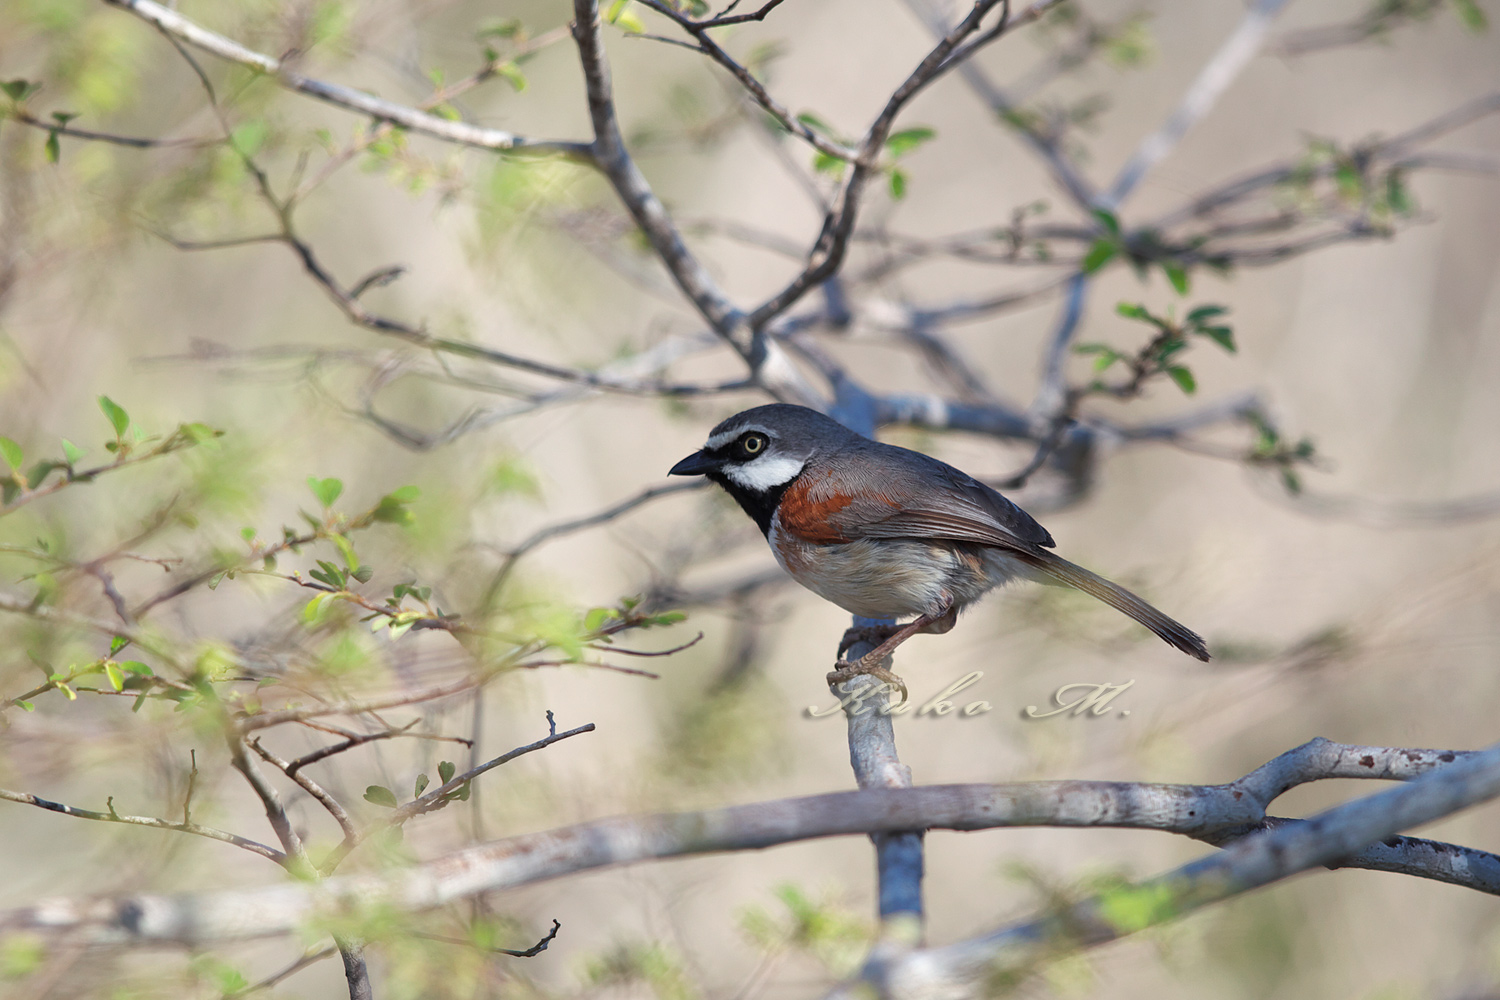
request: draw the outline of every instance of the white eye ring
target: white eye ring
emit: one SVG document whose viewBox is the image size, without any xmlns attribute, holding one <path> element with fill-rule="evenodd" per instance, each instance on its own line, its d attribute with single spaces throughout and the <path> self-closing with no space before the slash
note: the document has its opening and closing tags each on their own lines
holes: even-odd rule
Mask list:
<svg viewBox="0 0 1500 1000">
<path fill-rule="evenodd" d="M 742 447 L 745 452 L 752 455 L 760 453 L 765 447 L 767 440 L 764 435 L 758 434 L 751 434 L 746 437 L 742 443 Z"/>
</svg>

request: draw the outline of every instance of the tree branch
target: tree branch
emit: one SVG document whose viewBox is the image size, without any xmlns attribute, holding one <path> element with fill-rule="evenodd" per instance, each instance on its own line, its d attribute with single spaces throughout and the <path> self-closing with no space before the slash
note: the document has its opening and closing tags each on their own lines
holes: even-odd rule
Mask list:
<svg viewBox="0 0 1500 1000">
<path fill-rule="evenodd" d="M 1062 781 L 869 789 L 692 812 L 606 819 L 476 846 L 401 872 L 330 878 L 318 883 L 169 896 L 142 894 L 110 900 L 62 900 L 0 913 L 0 930 L 66 931 L 89 943 L 202 943 L 271 935 L 295 930 L 317 916 L 367 904 L 405 911 L 433 908 L 464 897 L 602 867 L 688 855 L 757 849 L 814 838 L 930 829 L 975 830 L 1021 826 L 1106 827 L 1161 830 L 1206 840 L 1265 820 L 1266 801 L 1299 784 L 1328 777 L 1420 779 L 1401 789 L 1360 799 L 1301 824 L 1243 839 L 1225 852 L 1184 868 L 1195 894 L 1218 885 L 1220 896 L 1182 895 L 1193 907 L 1228 894 L 1222 875 L 1232 876 L 1238 891 L 1313 865 L 1368 860 L 1390 870 L 1429 878 L 1431 846 L 1389 847 L 1365 856 L 1366 846 L 1500 792 L 1500 748 L 1480 753 L 1346 746 L 1319 739 L 1296 748 L 1234 783 L 1207 786 L 1095 781 Z M 1482 891 L 1500 894 L 1500 858 L 1478 852 L 1468 855 L 1485 860 L 1454 882 Z M 986 961 L 1015 936 L 1007 930 L 973 946 Z M 1395 865 L 1390 850 L 1412 854 L 1410 865 Z"/>
<path fill-rule="evenodd" d="M 210 54 L 271 76 L 284 87 L 344 109 L 453 143 L 490 150 L 556 154 L 588 162 L 589 145 L 576 142 L 532 139 L 504 131 L 451 120 L 407 106 L 388 101 L 358 90 L 304 76 L 286 67 L 280 60 L 258 53 L 200 26 L 175 11 L 150 0 L 102 0 L 107 4 L 127 10 L 170 36 Z"/>
<path fill-rule="evenodd" d="M 750 367 L 753 379 L 775 397 L 821 408 L 823 404 L 817 392 L 795 368 L 780 347 L 763 336 L 731 302 L 698 258 L 688 249 L 673 221 L 626 149 L 616 113 L 597 0 L 574 0 L 574 35 L 582 65 L 594 138 L 589 152 L 679 287 L 717 334 L 733 346 Z"/>
<path fill-rule="evenodd" d="M 859 210 L 861 194 L 867 182 L 879 170 L 878 158 L 899 112 L 930 83 L 977 51 L 978 45 L 960 49 L 961 44 L 979 31 L 982 19 L 1003 0 L 976 0 L 970 13 L 949 31 L 899 86 L 866 131 L 851 171 L 832 201 L 821 232 L 808 257 L 806 266 L 784 289 L 756 308 L 749 318 L 750 328 L 760 330 L 798 301 L 806 293 L 836 272 L 841 265 Z M 985 43 L 1039 17 L 1061 0 L 1037 0 L 1013 17 L 1002 17 L 1001 25 L 982 36 Z"/>
<path fill-rule="evenodd" d="M 1374 848 L 1375 856 L 1402 849 L 1386 840 L 1401 830 L 1446 816 L 1460 809 L 1500 795 L 1500 745 L 1416 778 L 1405 786 L 1346 803 L 1303 822 L 1284 824 L 1231 843 L 1223 852 L 1145 882 L 1101 894 L 1070 907 L 954 945 L 898 955 L 874 955 L 861 972 L 858 987 L 836 990 L 835 996 L 857 996 L 872 988 L 879 997 L 895 998 L 961 995 L 991 977 L 1026 974 L 1047 958 L 1082 947 L 1092 947 L 1181 916 L 1199 908 L 1320 865 L 1344 866 Z M 1492 877 L 1500 860 L 1490 855 L 1484 868 Z M 1365 766 L 1357 759 L 1351 762 L 1335 751 L 1341 765 Z M 1405 769 L 1393 759 L 1385 762 L 1401 774 Z M 1329 749 L 1314 742 L 1313 753 Z M 1411 874 L 1426 874 L 1413 865 Z"/>
<path fill-rule="evenodd" d="M 1172 114 L 1160 129 L 1145 138 L 1118 174 L 1114 183 L 1101 201 L 1101 207 L 1115 210 L 1129 196 L 1146 174 L 1177 145 L 1190 128 L 1205 116 L 1223 92 L 1259 50 L 1275 17 L 1288 0 L 1256 0 L 1247 10 L 1237 28 L 1203 68 Z"/>
<path fill-rule="evenodd" d="M 42 798 L 33 794 L 0 789 L 0 799 L 26 804 L 81 819 L 171 830 L 185 833 L 233 845 L 283 865 L 286 861 L 286 855 L 268 846 L 232 833 L 201 825 L 190 821 L 174 822 L 160 818 L 121 814 L 114 811 L 112 801 L 108 812 L 101 812 L 78 808 Z"/>
</svg>

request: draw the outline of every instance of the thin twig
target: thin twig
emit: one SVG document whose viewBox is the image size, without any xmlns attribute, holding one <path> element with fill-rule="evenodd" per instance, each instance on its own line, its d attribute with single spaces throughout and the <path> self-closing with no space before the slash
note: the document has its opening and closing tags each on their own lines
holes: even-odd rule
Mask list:
<svg viewBox="0 0 1500 1000">
<path fill-rule="evenodd" d="M 283 865 L 287 855 L 268 846 L 238 835 L 185 820 L 179 824 L 160 818 L 119 814 L 111 805 L 108 811 L 102 812 L 78 808 L 42 798 L 33 794 L 0 789 L 0 799 L 31 805 L 47 810 L 82 819 L 171 830 L 231 844 Z"/>
</svg>

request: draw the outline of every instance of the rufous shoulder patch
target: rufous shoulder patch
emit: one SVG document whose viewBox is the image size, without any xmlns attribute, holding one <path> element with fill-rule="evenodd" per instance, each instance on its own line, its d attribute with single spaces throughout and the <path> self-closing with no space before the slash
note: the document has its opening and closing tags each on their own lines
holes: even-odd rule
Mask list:
<svg viewBox="0 0 1500 1000">
<path fill-rule="evenodd" d="M 806 541 L 822 544 L 831 544 L 852 541 L 831 523 L 830 518 L 854 502 L 854 497 L 829 488 L 827 484 L 815 483 L 811 477 L 803 476 L 784 493 L 778 508 L 778 516 L 781 527 L 788 532 Z"/>
</svg>

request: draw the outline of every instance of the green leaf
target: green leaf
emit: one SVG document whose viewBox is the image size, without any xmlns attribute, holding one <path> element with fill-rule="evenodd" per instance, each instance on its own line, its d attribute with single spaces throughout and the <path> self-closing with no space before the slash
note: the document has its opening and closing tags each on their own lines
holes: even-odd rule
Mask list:
<svg viewBox="0 0 1500 1000">
<path fill-rule="evenodd" d="M 1208 319 L 1224 314 L 1229 311 L 1227 307 L 1219 305 L 1204 305 L 1193 309 L 1187 315 L 1186 319 L 1189 324 L 1197 325 Z"/>
<path fill-rule="evenodd" d="M 804 112 L 796 115 L 796 120 L 810 129 L 820 132 L 831 137 L 835 135 L 834 131 L 829 125 L 816 115 L 810 112 Z"/>
<path fill-rule="evenodd" d="M 179 427 L 179 431 L 194 443 L 199 445 L 213 442 L 217 438 L 223 436 L 224 432 L 213 428 L 203 423 L 192 422 L 183 424 Z"/>
<path fill-rule="evenodd" d="M 114 690 L 118 692 L 124 690 L 124 676 L 118 664 L 111 660 L 104 661 L 104 670 L 109 683 Z"/>
<path fill-rule="evenodd" d="M 352 544 L 344 535 L 334 534 L 330 539 L 339 550 L 350 573 L 356 573 L 361 569 L 361 564 Z"/>
<path fill-rule="evenodd" d="M 1151 315 L 1144 305 L 1125 302 L 1119 302 L 1116 307 L 1117 314 L 1126 318 L 1150 321 Z"/>
<path fill-rule="evenodd" d="M 21 447 L 13 440 L 7 437 L 0 436 L 0 458 L 4 458 L 13 471 L 19 471 L 24 462 L 24 453 Z"/>
<path fill-rule="evenodd" d="M 312 492 L 325 509 L 332 507 L 344 490 L 342 480 L 333 477 L 322 479 L 315 477 L 308 477 L 307 482 Z"/>
<path fill-rule="evenodd" d="M 312 625 L 320 620 L 322 607 L 326 600 L 330 595 L 326 593 L 321 593 L 312 598 L 304 608 L 301 614 L 302 621 L 306 624 Z"/>
<path fill-rule="evenodd" d="M 1187 271 L 1181 265 L 1165 260 L 1162 264 L 1162 268 L 1169 281 L 1178 294 L 1184 296 L 1188 294 L 1189 282 Z"/>
<path fill-rule="evenodd" d="M 32 702 L 24 700 L 17 700 L 13 703 L 27 712 L 32 712 L 36 709 Z"/>
<path fill-rule="evenodd" d="M 61 442 L 64 455 L 68 465 L 71 466 L 76 464 L 84 457 L 85 452 L 66 438 L 63 438 Z"/>
<path fill-rule="evenodd" d="M 1233 332 L 1231 328 L 1226 326 L 1216 326 L 1214 327 L 1200 328 L 1201 333 L 1213 340 L 1229 353 L 1236 353 L 1237 347 L 1233 338 Z"/>
<path fill-rule="evenodd" d="M 441 761 L 439 767 L 440 784 L 446 784 L 452 780 L 456 773 L 456 766 L 453 762 L 447 761 Z"/>
<path fill-rule="evenodd" d="M 1119 248 L 1118 244 L 1114 239 L 1102 237 L 1094 242 L 1083 260 L 1081 267 L 1084 274 L 1092 274 L 1098 271 L 1117 255 Z"/>
<path fill-rule="evenodd" d="M 254 119 L 241 123 L 232 130 L 229 140 L 231 146 L 241 157 L 250 158 L 260 151 L 269 133 L 268 127 L 263 120 Z"/>
<path fill-rule="evenodd" d="M 482 25 L 476 33 L 476 39 L 481 40 L 488 37 L 512 38 L 519 34 L 523 28 L 522 20 L 515 18 L 502 19 L 489 21 Z"/>
<path fill-rule="evenodd" d="M 389 808 L 397 808 L 398 802 L 393 792 L 384 786 L 371 785 L 366 788 L 363 796 L 365 800 L 373 804 Z"/>
<path fill-rule="evenodd" d="M 125 661 L 117 664 L 122 670 L 140 676 L 153 676 L 153 672 L 151 668 L 144 663 L 137 661 Z"/>
<path fill-rule="evenodd" d="M 420 496 L 420 490 L 415 486 L 405 486 L 384 496 L 371 512 L 370 516 L 374 521 L 404 525 L 411 524 L 414 519 L 412 513 L 405 508 Z"/>
<path fill-rule="evenodd" d="M 41 88 L 42 84 L 18 78 L 0 83 L 0 90 L 13 101 L 19 103 Z"/>
<path fill-rule="evenodd" d="M 604 19 L 609 23 L 615 24 L 627 31 L 637 33 L 644 33 L 645 27 L 643 23 L 635 13 L 629 9 L 630 0 L 615 0 Z"/>
<path fill-rule="evenodd" d="M 846 161 L 838 157 L 820 151 L 815 154 L 813 166 L 815 171 L 821 173 L 827 173 L 837 177 L 841 175 L 846 165 Z"/>
<path fill-rule="evenodd" d="M 936 136 L 936 131 L 928 127 L 915 127 L 895 132 L 887 138 L 885 145 L 887 150 L 894 157 L 900 157 L 913 150 Z"/>
<path fill-rule="evenodd" d="M 426 773 L 420 773 L 416 778 L 414 788 L 414 798 L 420 797 L 431 781 Z"/>
<path fill-rule="evenodd" d="M 1386 176 L 1386 203 L 1392 213 L 1403 216 L 1410 215 L 1414 208 L 1414 203 L 1404 181 L 1403 173 L 1398 170 L 1393 170 Z"/>
<path fill-rule="evenodd" d="M 1453 0 L 1454 7 L 1467 29 L 1476 34 L 1481 33 L 1487 29 L 1487 17 L 1475 0 Z"/>
<path fill-rule="evenodd" d="M 109 655 L 113 656 L 127 645 L 130 640 L 123 636 L 116 635 L 112 638 L 110 646 Z"/>
<path fill-rule="evenodd" d="M 60 161 L 60 149 L 59 134 L 57 130 L 50 130 L 44 144 L 44 152 L 46 160 L 51 163 L 55 164 Z"/>
<path fill-rule="evenodd" d="M 583 628 L 586 633 L 595 633 L 607 622 L 614 617 L 613 609 L 599 607 L 588 610 L 584 618 Z"/>
<path fill-rule="evenodd" d="M 528 85 L 527 79 L 514 62 L 507 62 L 497 66 L 495 72 L 509 82 L 516 92 L 522 92 L 526 90 Z"/>
<path fill-rule="evenodd" d="M 1125 886 L 1105 892 L 1100 898 L 1099 907 L 1100 915 L 1122 935 L 1136 932 L 1169 919 L 1175 915 L 1178 909 L 1172 888 L 1164 885 L 1146 887 Z"/>
<path fill-rule="evenodd" d="M 1117 216 L 1109 210 L 1101 208 L 1097 208 L 1092 211 L 1094 217 L 1111 236 L 1118 238 L 1122 232 Z"/>
<path fill-rule="evenodd" d="M 107 396 L 100 396 L 97 403 L 110 422 L 116 433 L 117 437 L 122 437 L 130 424 L 130 418 L 126 411 Z"/>
<path fill-rule="evenodd" d="M 1167 373 L 1185 394 L 1193 394 L 1196 390 L 1196 381 L 1190 370 L 1183 366 L 1176 365 L 1167 367 Z"/>
<path fill-rule="evenodd" d="M 889 178 L 890 192 L 893 199 L 898 201 L 904 199 L 907 185 L 907 176 L 904 171 L 894 168 L 890 171 Z"/>
</svg>

